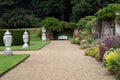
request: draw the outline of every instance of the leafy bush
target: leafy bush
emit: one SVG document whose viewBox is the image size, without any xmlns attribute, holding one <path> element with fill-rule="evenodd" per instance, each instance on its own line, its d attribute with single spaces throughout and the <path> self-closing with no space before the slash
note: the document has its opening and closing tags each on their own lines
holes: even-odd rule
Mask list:
<svg viewBox="0 0 120 80">
<path fill-rule="evenodd" d="M 96 17 L 94 16 L 86 16 L 85 18 L 81 18 L 76 25 L 77 25 L 77 27 L 81 28 L 79 29 L 83 29 L 87 26 L 86 25 L 88 22 L 94 20 L 92 19 Z"/>
<path fill-rule="evenodd" d="M 80 42 L 79 37 L 75 37 L 71 39 L 71 43 L 74 44 L 79 44 Z"/>
<path fill-rule="evenodd" d="M 103 41 L 98 43 L 99 45 L 100 54 L 101 58 L 102 59 L 105 52 L 111 48 L 116 48 L 117 44 L 116 45 L 117 41 L 116 38 L 112 37 L 114 38 L 107 39 Z"/>
<path fill-rule="evenodd" d="M 119 80 L 120 76 L 120 49 L 119 48 L 115 50 L 113 49 L 112 51 L 108 51 L 108 53 L 104 56 L 102 64 L 103 62 L 104 65 L 103 66 L 108 70 L 114 72 L 117 76 L 117 80 Z"/>
<path fill-rule="evenodd" d="M 76 28 L 76 23 L 74 22 L 69 22 L 61 21 L 61 23 L 63 27 L 63 28 L 67 29 L 71 29 Z"/>
<path fill-rule="evenodd" d="M 23 39 L 22 36 L 23 36 L 24 30 L 10 30 L 12 37 L 13 41 L 12 41 L 12 45 L 23 45 L 24 42 L 23 42 Z M 0 39 L 0 46 L 3 46 L 5 44 L 3 43 L 3 36 L 4 36 L 4 34 L 6 32 L 6 30 L 2 30 L 0 31 L 0 37 L 1 39 Z M 28 33 L 30 33 L 28 32 Z M 31 41 L 29 40 L 29 41 Z M 30 34 L 29 34 L 30 35 Z M 29 42 L 28 43 L 29 43 Z"/>
<path fill-rule="evenodd" d="M 89 43 L 86 39 L 84 39 L 80 41 L 80 48 L 83 49 L 90 48 Z"/>
<path fill-rule="evenodd" d="M 107 50 L 104 43 L 100 43 L 99 45 L 99 49 L 100 53 L 99 51 L 100 59 L 102 59 L 105 52 Z"/>
<path fill-rule="evenodd" d="M 63 29 L 63 27 L 61 21 L 60 22 L 57 18 L 51 17 L 47 17 L 49 18 L 45 18 L 45 19 L 41 21 L 41 26 L 45 27 L 47 29 L 54 31 L 62 31 Z"/>
<path fill-rule="evenodd" d="M 109 4 L 108 6 L 104 8 L 99 10 L 95 15 L 96 15 L 98 19 L 103 20 L 111 20 L 115 18 L 115 13 L 120 11 L 120 4 Z"/>
<path fill-rule="evenodd" d="M 94 42 L 93 41 L 92 35 L 87 31 L 83 31 L 82 33 L 82 30 L 79 34 L 79 39 L 81 40 L 85 39 L 90 43 Z"/>
<path fill-rule="evenodd" d="M 99 52 L 100 52 L 98 47 L 96 46 L 97 47 L 92 47 L 87 49 L 85 53 L 85 55 L 94 57 L 98 59 L 100 59 Z"/>
</svg>

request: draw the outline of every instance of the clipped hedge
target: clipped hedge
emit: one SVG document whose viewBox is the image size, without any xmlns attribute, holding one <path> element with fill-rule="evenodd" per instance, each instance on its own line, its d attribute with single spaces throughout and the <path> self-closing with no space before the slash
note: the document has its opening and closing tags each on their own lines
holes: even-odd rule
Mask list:
<svg viewBox="0 0 120 80">
<path fill-rule="evenodd" d="M 9 30 L 11 33 L 13 41 L 12 40 L 12 45 L 23 45 L 24 44 L 23 39 L 22 37 L 24 32 L 26 31 L 24 30 Z M 0 46 L 4 46 L 3 38 L 4 34 L 6 31 L 7 30 L 0 30 Z M 28 31 L 27 31 L 28 33 L 30 32 Z M 28 44 L 30 41 L 29 39 L 29 41 Z M 30 34 L 29 33 L 29 35 L 30 35 Z"/>
</svg>

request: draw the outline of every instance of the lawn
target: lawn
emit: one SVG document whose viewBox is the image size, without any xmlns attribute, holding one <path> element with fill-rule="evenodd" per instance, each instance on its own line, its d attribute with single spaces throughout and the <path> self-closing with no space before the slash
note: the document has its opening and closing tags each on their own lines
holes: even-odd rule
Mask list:
<svg viewBox="0 0 120 80">
<path fill-rule="evenodd" d="M 15 54 L 12 56 L 5 56 L 1 54 L 0 55 L 0 75 L 4 74 L 6 72 L 14 67 L 18 64 L 23 61 L 28 57 L 31 55 L 27 54 Z"/>
<path fill-rule="evenodd" d="M 23 45 L 16 46 L 12 46 L 12 48 L 11 46 L 12 50 L 38 50 L 45 46 L 46 45 L 50 43 L 50 41 L 31 41 L 29 47 L 29 49 L 23 49 L 22 46 Z M 0 50 L 4 50 L 5 48 L 5 46 L 0 46 Z"/>
</svg>

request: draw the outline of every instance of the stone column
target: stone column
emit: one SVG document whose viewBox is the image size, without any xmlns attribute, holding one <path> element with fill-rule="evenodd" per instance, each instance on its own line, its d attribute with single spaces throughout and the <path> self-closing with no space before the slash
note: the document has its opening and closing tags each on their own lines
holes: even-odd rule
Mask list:
<svg viewBox="0 0 120 80">
<path fill-rule="evenodd" d="M 111 34 L 111 31 L 112 21 L 102 21 L 102 34 L 101 35 L 103 39 L 105 39 L 110 38 Z"/>
<path fill-rule="evenodd" d="M 116 16 L 115 23 L 115 35 L 116 37 L 120 36 L 120 23 L 118 23 L 117 18 Z M 117 16 L 120 15 L 120 13 L 116 13 L 115 15 Z"/>
<path fill-rule="evenodd" d="M 78 36 L 79 30 L 77 28 L 75 29 L 73 29 L 73 36 L 74 38 L 77 34 Z"/>
</svg>

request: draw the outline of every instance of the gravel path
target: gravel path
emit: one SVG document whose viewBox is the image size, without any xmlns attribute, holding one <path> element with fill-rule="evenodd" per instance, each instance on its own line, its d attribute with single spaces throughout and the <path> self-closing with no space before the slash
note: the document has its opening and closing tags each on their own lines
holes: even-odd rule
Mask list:
<svg viewBox="0 0 120 80">
<path fill-rule="evenodd" d="M 95 59 L 84 55 L 84 51 L 79 49 L 79 46 L 73 45 L 69 43 L 71 42 L 65 41 L 52 41 L 50 44 L 40 50 L 36 51 L 14 51 L 14 53 L 29 53 L 31 56 L 26 60 L 10 71 L 1 77 L 0 80 L 115 80 L 113 76 L 108 71 L 101 67 L 101 63 L 95 60 Z"/>
</svg>

